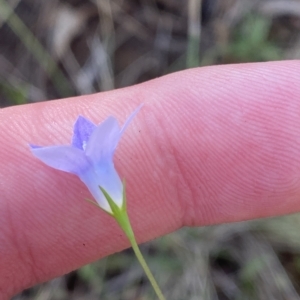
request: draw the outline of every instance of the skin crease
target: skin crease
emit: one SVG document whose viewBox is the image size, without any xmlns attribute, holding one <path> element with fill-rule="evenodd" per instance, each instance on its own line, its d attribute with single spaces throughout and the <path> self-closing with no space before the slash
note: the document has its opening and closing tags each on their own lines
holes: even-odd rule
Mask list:
<svg viewBox="0 0 300 300">
<path fill-rule="evenodd" d="M 30 152 L 28 142 L 43 146 L 68 144 L 71 139 L 73 124 L 80 113 L 98 124 L 111 114 L 117 117 L 121 125 L 140 102 L 145 104 L 127 129 L 116 151 L 115 164 L 121 178 L 126 178 L 128 208 L 133 227 L 139 242 L 144 242 L 176 230 L 183 226 L 199 226 L 293 213 L 300 210 L 300 63 L 296 61 L 232 65 L 192 69 L 176 73 L 132 87 L 99 94 L 8 108 L 0 110 L 0 229 L 0 299 L 6 299 L 25 288 L 68 272 L 83 265 L 128 247 L 128 242 L 113 219 L 84 200 L 90 196 L 85 186 L 76 176 L 49 168 L 34 157 Z"/>
</svg>

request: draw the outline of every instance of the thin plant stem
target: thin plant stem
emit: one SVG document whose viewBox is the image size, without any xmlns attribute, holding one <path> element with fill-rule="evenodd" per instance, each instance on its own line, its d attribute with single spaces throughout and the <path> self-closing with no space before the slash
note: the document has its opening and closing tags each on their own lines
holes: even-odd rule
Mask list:
<svg viewBox="0 0 300 300">
<path fill-rule="evenodd" d="M 125 180 L 123 183 L 123 204 L 121 208 L 115 203 L 107 192 L 101 187 L 99 187 L 102 192 L 107 200 L 109 204 L 112 211 L 110 215 L 115 218 L 115 219 L 128 238 L 130 242 L 135 254 L 150 282 L 159 300 L 166 300 L 162 293 L 158 285 L 143 256 L 136 241 L 134 233 L 131 226 L 127 211 L 126 203 L 125 184 Z"/>
<path fill-rule="evenodd" d="M 130 242 L 134 252 L 138 260 L 141 265 L 151 284 L 159 300 L 165 300 L 165 298 L 163 295 L 161 290 L 158 285 L 143 256 L 136 241 L 135 236 L 132 229 L 127 213 L 128 212 L 125 212 L 123 217 L 123 221 L 121 225 L 118 220 L 117 220 L 121 227 L 124 231 Z"/>
</svg>

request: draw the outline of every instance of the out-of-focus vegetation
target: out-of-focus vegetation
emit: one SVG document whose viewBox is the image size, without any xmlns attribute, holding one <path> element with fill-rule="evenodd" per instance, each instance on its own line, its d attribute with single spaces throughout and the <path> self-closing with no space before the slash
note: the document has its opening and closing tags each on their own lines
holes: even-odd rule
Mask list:
<svg viewBox="0 0 300 300">
<path fill-rule="evenodd" d="M 300 58 L 300 0 L 191 0 L 183 1 L 161 0 L 63 0 L 50 1 L 30 0 L 0 0 L 0 103 L 1 107 L 108 90 L 141 82 L 172 72 L 194 66 Z M 300 279 L 300 215 L 203 228 L 184 229 L 142 246 L 142 250 L 165 294 L 168 299 L 300 299 L 298 283 Z M 155 299 L 152 290 L 130 249 L 84 267 L 67 275 L 34 287 L 14 297 L 14 300 L 104 299 Z"/>
</svg>

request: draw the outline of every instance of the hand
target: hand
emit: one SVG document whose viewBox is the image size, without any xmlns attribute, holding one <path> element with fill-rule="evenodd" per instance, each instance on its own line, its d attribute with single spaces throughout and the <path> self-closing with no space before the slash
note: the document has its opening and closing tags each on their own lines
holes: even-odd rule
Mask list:
<svg viewBox="0 0 300 300">
<path fill-rule="evenodd" d="M 0 110 L 0 183 L 1 187 L 0 214 L 0 298 L 4 299 L 31 285 L 63 274 L 90 262 L 127 247 L 129 243 L 113 219 L 84 200 L 90 196 L 86 188 L 76 176 L 54 170 L 44 165 L 30 153 L 28 142 L 42 145 L 69 144 L 71 137 L 73 124 L 79 113 L 98 123 L 110 115 L 117 117 L 121 123 L 142 102 L 144 106 L 127 130 L 116 152 L 115 163 L 120 175 L 126 179 L 129 213 L 138 241 L 143 242 L 176 230 L 183 226 L 198 226 L 286 214 L 300 211 L 300 63 L 296 61 L 233 65 L 193 69 L 173 74 L 132 87 L 99 94 L 8 108 Z"/>
</svg>

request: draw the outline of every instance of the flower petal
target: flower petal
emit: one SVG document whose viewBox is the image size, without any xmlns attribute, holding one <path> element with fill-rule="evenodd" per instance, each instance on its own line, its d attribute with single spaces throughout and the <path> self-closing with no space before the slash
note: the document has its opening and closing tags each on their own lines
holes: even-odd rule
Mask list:
<svg viewBox="0 0 300 300">
<path fill-rule="evenodd" d="M 93 163 L 97 165 L 100 162 L 107 159 L 110 160 L 116 147 L 120 137 L 120 128 L 117 121 L 114 117 L 109 117 L 99 125 L 97 127 L 92 134 L 86 146 L 85 152 L 88 157 L 93 161 Z"/>
<path fill-rule="evenodd" d="M 120 137 L 123 134 L 129 124 L 135 116 L 139 111 L 142 108 L 143 104 L 141 104 L 127 119 L 122 128 L 120 133 Z"/>
<path fill-rule="evenodd" d="M 106 211 L 110 213 L 112 213 L 110 206 L 105 197 L 101 191 L 99 187 L 99 181 L 93 169 L 89 169 L 88 172 L 83 173 L 80 177 L 81 181 L 86 185 L 93 197 L 101 208 Z"/>
<path fill-rule="evenodd" d="M 99 179 L 99 186 L 101 186 L 109 195 L 118 206 L 121 207 L 123 202 L 123 184 L 116 170 L 112 161 L 105 161 L 100 164 L 98 164 L 95 170 L 96 174 Z"/>
<path fill-rule="evenodd" d="M 84 150 L 85 147 L 90 137 L 93 132 L 97 127 L 96 125 L 91 122 L 91 121 L 82 116 L 79 116 L 76 121 L 74 125 L 73 131 L 72 146 Z"/>
<path fill-rule="evenodd" d="M 105 161 L 103 164 L 97 166 L 97 168 L 90 169 L 86 172 L 81 175 L 80 178 L 85 184 L 101 208 L 111 213 L 112 212 L 109 204 L 103 193 L 101 192 L 100 187 L 102 187 L 110 196 L 116 204 L 118 206 L 121 208 L 123 203 L 123 185 L 118 174 L 117 173 L 112 162 Z"/>
<path fill-rule="evenodd" d="M 74 148 L 70 146 L 55 146 L 45 147 L 31 146 L 31 150 L 34 155 L 44 163 L 49 166 L 56 169 L 63 171 L 68 172 L 75 174 L 79 176 L 83 173 L 90 167 L 90 163 L 83 151 L 77 148 Z"/>
</svg>

